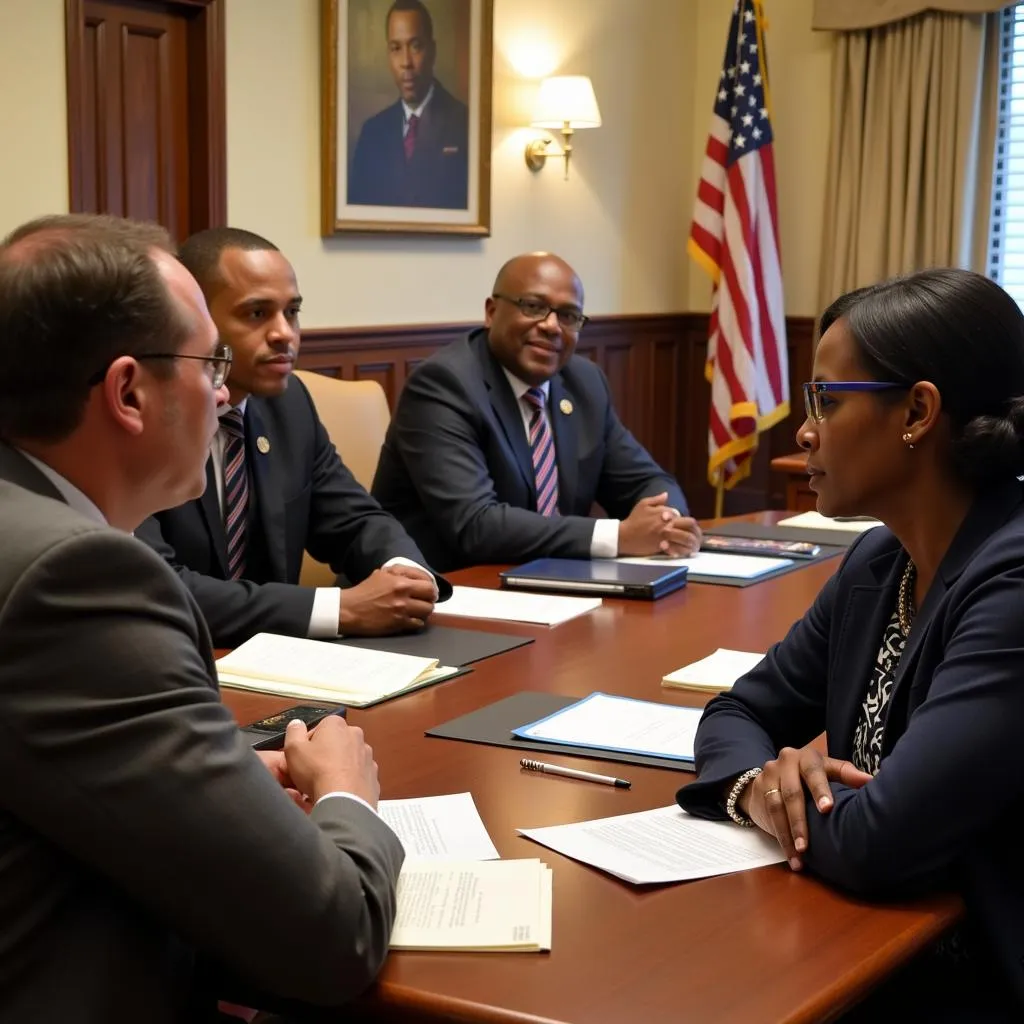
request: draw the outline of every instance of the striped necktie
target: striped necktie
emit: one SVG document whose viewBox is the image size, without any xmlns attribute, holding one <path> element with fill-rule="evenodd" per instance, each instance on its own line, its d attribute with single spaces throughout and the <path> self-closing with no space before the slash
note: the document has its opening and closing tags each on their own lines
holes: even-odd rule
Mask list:
<svg viewBox="0 0 1024 1024">
<path fill-rule="evenodd" d="M 219 418 L 225 441 L 223 453 L 224 513 L 228 560 L 228 574 L 230 579 L 239 579 L 245 572 L 249 496 L 245 452 L 244 429 L 242 413 L 236 409 L 232 409 Z"/>
<path fill-rule="evenodd" d="M 532 410 L 532 416 L 529 427 L 529 436 L 535 475 L 537 498 L 537 511 L 544 516 L 558 516 L 558 470 L 554 443 L 545 413 L 545 397 L 541 388 L 531 388 L 523 395 L 523 399 Z"/>
<path fill-rule="evenodd" d="M 407 161 L 411 160 L 416 147 L 419 119 L 418 115 L 414 114 L 409 117 L 403 143 L 405 158 Z"/>
</svg>

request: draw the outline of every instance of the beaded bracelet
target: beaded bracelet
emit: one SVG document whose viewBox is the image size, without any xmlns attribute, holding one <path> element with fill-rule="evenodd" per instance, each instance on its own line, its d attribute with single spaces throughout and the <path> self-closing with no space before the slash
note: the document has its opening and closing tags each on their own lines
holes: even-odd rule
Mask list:
<svg viewBox="0 0 1024 1024">
<path fill-rule="evenodd" d="M 746 771 L 737 778 L 729 793 L 725 806 L 726 812 L 733 822 L 744 827 L 754 827 L 755 823 L 736 809 L 736 805 L 739 798 L 747 786 L 762 773 L 762 767 L 755 767 Z"/>
</svg>

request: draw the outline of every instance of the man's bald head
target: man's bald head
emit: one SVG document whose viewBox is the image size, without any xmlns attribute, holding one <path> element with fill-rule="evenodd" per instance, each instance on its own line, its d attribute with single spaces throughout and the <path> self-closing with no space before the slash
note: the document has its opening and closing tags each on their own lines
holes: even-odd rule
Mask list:
<svg viewBox="0 0 1024 1024">
<path fill-rule="evenodd" d="M 485 303 L 485 324 L 489 332 L 489 344 L 493 355 L 510 373 L 531 386 L 539 386 L 563 368 L 574 352 L 583 318 L 583 288 L 578 276 L 570 265 L 554 254 L 541 252 L 517 256 L 505 263 L 498 273 L 492 294 Z"/>
</svg>

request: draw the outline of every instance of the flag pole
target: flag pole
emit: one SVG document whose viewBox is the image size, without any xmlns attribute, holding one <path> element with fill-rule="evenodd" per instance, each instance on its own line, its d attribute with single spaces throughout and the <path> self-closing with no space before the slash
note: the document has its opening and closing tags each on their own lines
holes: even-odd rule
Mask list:
<svg viewBox="0 0 1024 1024">
<path fill-rule="evenodd" d="M 715 500 L 714 519 L 720 519 L 723 515 L 724 493 L 724 474 L 720 468 L 717 475 L 716 482 Z"/>
</svg>

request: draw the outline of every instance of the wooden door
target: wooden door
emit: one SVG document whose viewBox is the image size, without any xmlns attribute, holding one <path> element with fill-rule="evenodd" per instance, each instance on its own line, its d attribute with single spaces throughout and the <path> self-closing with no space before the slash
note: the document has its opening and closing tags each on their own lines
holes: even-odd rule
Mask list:
<svg viewBox="0 0 1024 1024">
<path fill-rule="evenodd" d="M 223 62 L 223 0 L 67 0 L 69 146 L 71 209 L 76 212 L 102 212 L 160 222 L 179 240 L 202 228 L 224 223 L 226 210 Z"/>
</svg>

